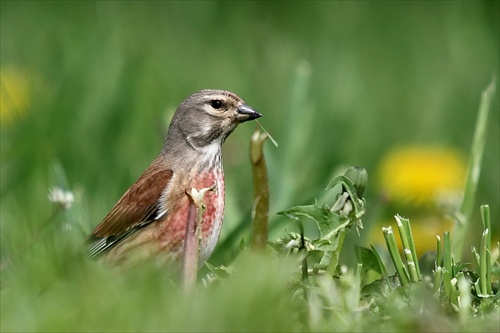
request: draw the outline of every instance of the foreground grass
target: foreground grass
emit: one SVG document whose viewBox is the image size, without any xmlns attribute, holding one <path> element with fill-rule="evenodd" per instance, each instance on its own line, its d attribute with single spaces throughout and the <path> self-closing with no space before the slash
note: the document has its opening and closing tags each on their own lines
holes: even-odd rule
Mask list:
<svg viewBox="0 0 500 333">
<path fill-rule="evenodd" d="M 495 298 L 488 304 L 478 298 L 469 284 L 466 290 L 470 295 L 468 301 L 462 296 L 462 302 L 468 302 L 465 315 L 453 307 L 448 298 L 435 292 L 429 279 L 401 286 L 396 277 L 390 276 L 388 280 L 373 280 L 374 270 L 342 266 L 333 276 L 311 270 L 305 280 L 301 266 L 307 253 L 304 249 L 284 257 L 273 250 L 255 253 L 244 249 L 226 269 L 216 269 L 217 274 L 201 275 L 197 289 L 189 294 L 182 293 L 179 284 L 168 278 L 166 270 L 145 264 L 126 271 L 112 270 L 74 255 L 75 249 L 59 239 L 63 234 L 58 232 L 45 236 L 43 243 L 36 244 L 2 268 L 1 328 L 2 332 L 53 331 L 284 331 L 290 332 L 299 331 L 467 331 L 496 332 L 499 324 L 498 311 L 498 289 L 494 286 Z M 494 265 L 494 279 L 498 280 L 498 265 Z M 361 260 L 363 267 L 370 267 L 369 260 Z M 317 260 L 313 255 L 308 260 Z M 476 274 L 469 270 L 470 277 Z"/>
</svg>

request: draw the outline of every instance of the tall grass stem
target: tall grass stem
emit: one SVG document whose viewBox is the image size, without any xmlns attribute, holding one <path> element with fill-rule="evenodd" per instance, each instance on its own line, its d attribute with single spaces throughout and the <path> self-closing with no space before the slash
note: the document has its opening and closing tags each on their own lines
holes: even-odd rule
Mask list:
<svg viewBox="0 0 500 333">
<path fill-rule="evenodd" d="M 471 151 L 468 168 L 465 188 L 462 202 L 459 213 L 460 217 L 456 219 L 451 247 L 455 260 L 460 261 L 461 259 L 467 232 L 471 221 L 471 217 L 474 207 L 475 197 L 480 176 L 483 155 L 487 132 L 488 120 L 491 107 L 496 87 L 496 78 L 493 78 L 489 85 L 482 93 Z"/>
</svg>

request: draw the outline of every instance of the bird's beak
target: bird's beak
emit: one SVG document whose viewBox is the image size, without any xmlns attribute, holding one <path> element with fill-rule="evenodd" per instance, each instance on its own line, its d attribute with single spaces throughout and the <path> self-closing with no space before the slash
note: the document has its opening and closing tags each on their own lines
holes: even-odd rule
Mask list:
<svg viewBox="0 0 500 333">
<path fill-rule="evenodd" d="M 261 114 L 252 108 L 245 104 L 243 104 L 238 107 L 237 106 L 238 117 L 237 117 L 240 122 L 244 122 L 246 121 L 253 120 L 262 116 L 262 114 Z"/>
</svg>

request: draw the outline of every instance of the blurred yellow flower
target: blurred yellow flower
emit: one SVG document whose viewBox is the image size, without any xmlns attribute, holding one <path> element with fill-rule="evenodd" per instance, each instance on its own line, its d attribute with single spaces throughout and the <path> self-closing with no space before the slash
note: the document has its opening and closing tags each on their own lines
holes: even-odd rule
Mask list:
<svg viewBox="0 0 500 333">
<path fill-rule="evenodd" d="M 1 86 L 0 103 L 0 123 L 2 127 L 8 126 L 25 113 L 29 106 L 30 102 L 30 81 L 28 73 L 20 68 L 13 66 L 0 69 Z"/>
<path fill-rule="evenodd" d="M 444 199 L 442 197 L 455 197 L 460 194 L 463 189 L 466 173 L 466 167 L 464 159 L 456 151 L 449 149 L 437 147 L 400 147 L 389 152 L 382 160 L 379 170 L 379 178 L 382 189 L 389 197 L 389 200 L 411 205 L 433 204 Z"/>
<path fill-rule="evenodd" d="M 441 147 L 428 147 L 424 146 L 410 147 L 405 146 L 396 148 L 390 151 L 383 157 L 378 170 L 378 184 L 390 203 L 394 204 L 393 208 L 397 210 L 388 212 L 388 216 L 383 219 L 383 226 L 391 225 L 395 228 L 396 223 L 392 216 L 397 213 L 402 214 L 410 219 L 416 246 L 417 254 L 421 255 L 426 251 L 436 249 L 436 235 L 442 236 L 444 231 L 451 231 L 453 227 L 453 220 L 442 212 L 448 212 L 458 208 L 460 204 L 466 176 L 466 164 L 464 158 L 454 150 Z M 374 227 L 369 237 L 369 242 L 376 244 L 385 244 L 380 227 Z"/>
</svg>

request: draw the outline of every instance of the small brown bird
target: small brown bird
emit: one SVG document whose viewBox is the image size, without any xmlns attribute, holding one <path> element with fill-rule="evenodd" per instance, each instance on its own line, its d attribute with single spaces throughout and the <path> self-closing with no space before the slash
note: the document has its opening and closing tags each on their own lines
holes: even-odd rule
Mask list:
<svg viewBox="0 0 500 333">
<path fill-rule="evenodd" d="M 151 258 L 163 263 L 179 262 L 182 256 L 189 204 L 187 194 L 192 188 L 200 189 L 214 186 L 214 190 L 206 193 L 204 198 L 205 210 L 202 221 L 199 259 L 201 263 L 207 260 L 213 251 L 219 236 L 224 216 L 224 176 L 221 155 L 222 144 L 239 123 L 259 118 L 261 114 L 245 104 L 241 98 L 231 92 L 219 90 L 203 90 L 193 94 L 182 102 L 173 116 L 162 151 L 132 186 L 128 189 L 102 221 L 93 231 L 88 239 L 89 248 L 87 254 L 89 258 L 102 258 L 109 263 L 135 262 Z"/>
</svg>

